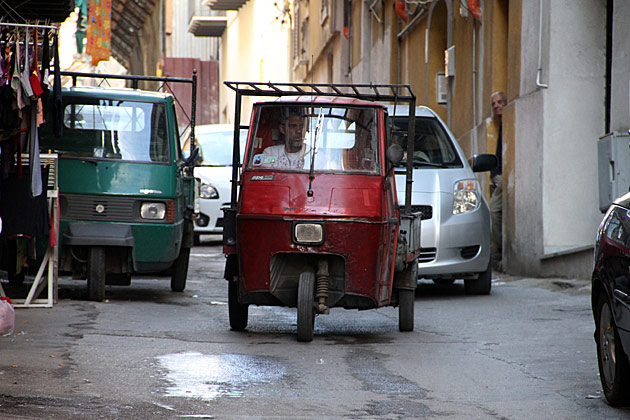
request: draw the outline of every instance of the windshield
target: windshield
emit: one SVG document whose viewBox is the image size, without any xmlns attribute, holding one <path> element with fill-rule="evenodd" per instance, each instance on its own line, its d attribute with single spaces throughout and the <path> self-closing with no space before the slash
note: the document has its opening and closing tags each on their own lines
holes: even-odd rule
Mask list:
<svg viewBox="0 0 630 420">
<path fill-rule="evenodd" d="M 64 128 L 62 137 L 56 137 L 52 132 L 51 124 L 44 124 L 40 130 L 40 146 L 42 150 L 52 150 L 68 157 L 145 162 L 168 163 L 170 156 L 170 148 L 165 104 L 101 99 L 89 100 L 78 98 L 69 98 L 64 105 L 63 120 Z"/>
<path fill-rule="evenodd" d="M 204 128 L 212 126 L 201 126 L 195 128 L 196 145 L 200 147 L 200 160 L 196 166 L 232 166 L 233 145 L 234 137 L 232 126 L 227 129 L 221 131 L 214 129 L 208 130 Z M 247 138 L 247 130 L 240 130 L 240 144 L 241 162 L 244 153 L 245 145 Z M 189 139 L 187 138 L 183 147 L 184 158 L 189 155 Z"/>
<path fill-rule="evenodd" d="M 248 162 L 248 168 L 272 168 L 282 170 L 302 171 L 309 172 L 312 162 L 314 171 L 378 173 L 380 166 L 378 156 L 377 108 L 349 106 L 344 107 L 284 105 L 264 106 L 259 108 L 253 130 L 253 139 Z"/>
<path fill-rule="evenodd" d="M 416 117 L 415 124 L 414 166 L 435 166 L 462 167 L 462 163 L 448 135 L 437 119 L 428 117 Z M 394 125 L 392 131 L 392 142 L 401 145 L 405 151 L 405 156 L 402 166 L 406 160 L 408 116 L 397 116 L 391 118 Z"/>
</svg>

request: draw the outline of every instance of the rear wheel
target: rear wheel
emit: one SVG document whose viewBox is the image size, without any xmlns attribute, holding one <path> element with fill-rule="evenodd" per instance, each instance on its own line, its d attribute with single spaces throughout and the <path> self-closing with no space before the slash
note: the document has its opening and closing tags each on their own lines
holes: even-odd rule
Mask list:
<svg viewBox="0 0 630 420">
<path fill-rule="evenodd" d="M 228 281 L 228 302 L 229 320 L 231 329 L 237 331 L 244 331 L 248 322 L 248 305 L 242 304 L 238 302 L 238 289 L 239 283 L 236 281 Z"/>
<path fill-rule="evenodd" d="M 91 247 L 89 251 L 87 267 L 88 298 L 89 300 L 101 302 L 105 296 L 105 282 L 106 278 L 105 263 L 105 248 L 101 247 Z"/>
<path fill-rule="evenodd" d="M 185 288 L 186 284 L 187 274 L 189 264 L 190 248 L 181 248 L 179 255 L 173 264 L 172 269 L 171 283 L 171 287 L 172 291 L 177 292 L 182 292 Z"/>
<path fill-rule="evenodd" d="M 489 294 L 491 290 L 492 268 L 490 262 L 485 272 L 480 273 L 477 279 L 468 279 L 464 280 L 465 293 L 469 295 L 485 295 Z"/>
<path fill-rule="evenodd" d="M 414 325 L 414 317 L 415 295 L 415 290 L 399 289 L 398 293 L 399 295 L 399 331 L 404 332 L 413 331 Z"/>
<path fill-rule="evenodd" d="M 315 276 L 313 272 L 304 272 L 300 274 L 298 287 L 297 316 L 297 341 L 306 342 L 312 341 L 313 337 L 315 311 L 314 298 Z"/>
<path fill-rule="evenodd" d="M 620 339 L 606 294 L 602 292 L 598 300 L 596 314 L 597 329 L 596 336 L 598 363 L 600 378 L 606 399 L 611 406 L 622 406 L 630 403 L 630 365 L 622 347 Z"/>
</svg>

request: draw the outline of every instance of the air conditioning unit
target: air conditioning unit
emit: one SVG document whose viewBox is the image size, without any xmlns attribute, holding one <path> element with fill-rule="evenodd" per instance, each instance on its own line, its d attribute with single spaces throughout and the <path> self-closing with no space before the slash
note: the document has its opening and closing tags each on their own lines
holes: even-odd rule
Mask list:
<svg viewBox="0 0 630 420">
<path fill-rule="evenodd" d="M 616 132 L 601 136 L 597 144 L 598 152 L 599 203 L 600 211 L 605 212 L 611 203 L 617 198 L 629 192 L 630 186 L 630 135 Z"/>
<path fill-rule="evenodd" d="M 440 72 L 436 74 L 436 100 L 437 104 L 443 105 L 447 104 L 448 96 L 448 89 L 447 80 L 445 74 Z"/>
</svg>

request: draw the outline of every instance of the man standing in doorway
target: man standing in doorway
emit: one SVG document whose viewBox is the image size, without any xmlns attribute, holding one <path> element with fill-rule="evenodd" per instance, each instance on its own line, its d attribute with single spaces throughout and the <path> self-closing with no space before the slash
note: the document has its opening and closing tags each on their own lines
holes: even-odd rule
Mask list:
<svg viewBox="0 0 630 420">
<path fill-rule="evenodd" d="M 489 205 L 491 216 L 492 257 L 493 267 L 496 270 L 502 271 L 502 172 L 502 116 L 504 108 L 507 103 L 507 95 L 503 92 L 496 92 L 491 95 L 491 101 L 494 124 L 498 129 L 496 148 L 496 154 L 498 162 L 497 166 L 490 174 L 490 190 L 491 196 Z"/>
</svg>

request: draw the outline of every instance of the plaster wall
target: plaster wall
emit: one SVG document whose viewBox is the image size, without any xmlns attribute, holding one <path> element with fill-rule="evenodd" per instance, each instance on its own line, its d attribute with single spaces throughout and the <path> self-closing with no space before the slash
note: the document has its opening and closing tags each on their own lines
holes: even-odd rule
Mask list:
<svg viewBox="0 0 630 420">
<path fill-rule="evenodd" d="M 546 37 L 549 46 L 548 67 L 548 88 L 544 93 L 544 114 L 541 120 L 543 125 L 541 158 L 543 163 L 542 196 L 542 210 L 544 254 L 551 253 L 592 244 L 597 226 L 602 218 L 598 208 L 597 139 L 602 133 L 604 121 L 604 96 L 606 0 L 555 0 L 548 3 L 549 30 L 547 35 L 543 30 L 543 43 Z M 524 143 L 531 140 L 526 126 L 518 138 Z M 537 155 L 525 155 L 524 157 L 538 160 Z M 527 200 L 522 201 L 523 206 L 527 206 Z"/>
<path fill-rule="evenodd" d="M 270 7 L 268 2 L 263 0 L 250 0 L 241 7 L 237 12 L 231 11 L 227 13 L 228 19 L 227 27 L 221 39 L 220 102 L 220 121 L 230 123 L 234 121 L 235 92 L 223 85 L 223 81 L 286 82 L 291 80 L 288 69 L 289 43 L 289 34 L 290 28 L 287 23 L 281 24 L 280 20 L 276 20 L 278 12 L 276 8 Z M 252 104 L 260 99 L 249 96 L 243 96 L 241 112 L 241 124 L 248 124 Z"/>
</svg>

